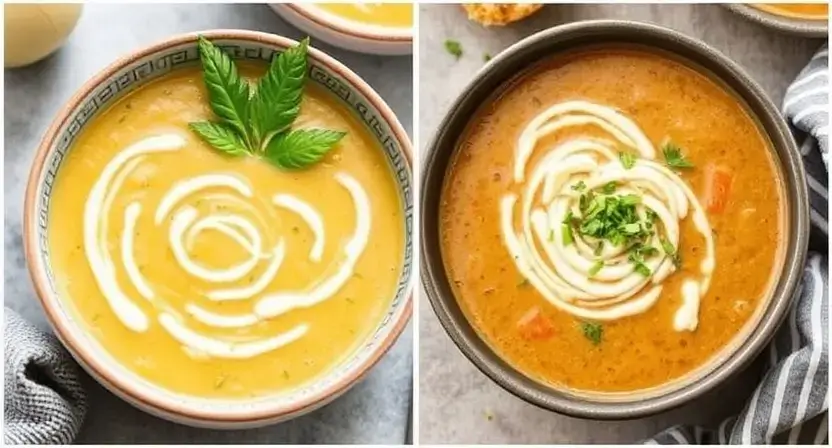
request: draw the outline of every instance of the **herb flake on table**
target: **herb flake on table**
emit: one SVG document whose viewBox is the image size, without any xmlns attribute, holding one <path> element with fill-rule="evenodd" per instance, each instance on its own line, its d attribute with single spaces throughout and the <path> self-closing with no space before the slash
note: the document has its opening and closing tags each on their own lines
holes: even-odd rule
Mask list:
<svg viewBox="0 0 832 448">
<path fill-rule="evenodd" d="M 253 83 L 241 77 L 233 60 L 222 50 L 200 35 L 198 43 L 204 81 L 208 92 L 210 108 L 218 120 L 189 123 L 190 129 L 216 150 L 231 156 L 258 156 L 283 169 L 292 170 L 306 168 L 320 161 L 347 133 L 339 131 L 319 128 L 293 129 L 292 125 L 299 114 L 307 71 L 308 37 L 272 59 L 265 75 Z"/>
<path fill-rule="evenodd" d="M 454 57 L 458 60 L 463 56 L 463 50 L 460 42 L 452 39 L 447 39 L 444 43 L 445 50 Z"/>
</svg>

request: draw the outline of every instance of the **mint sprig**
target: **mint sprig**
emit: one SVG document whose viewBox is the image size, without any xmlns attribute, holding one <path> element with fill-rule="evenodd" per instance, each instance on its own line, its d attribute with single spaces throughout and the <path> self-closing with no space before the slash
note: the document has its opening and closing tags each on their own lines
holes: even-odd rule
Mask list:
<svg viewBox="0 0 832 448">
<path fill-rule="evenodd" d="M 271 139 L 265 151 L 265 158 L 276 165 L 287 169 L 297 169 L 317 163 L 346 133 L 342 132 L 320 129 L 302 129 L 280 134 Z"/>
<path fill-rule="evenodd" d="M 266 74 L 253 85 L 241 78 L 234 63 L 228 55 L 201 35 L 198 42 L 204 80 L 208 93 L 210 105 L 219 122 L 191 122 L 188 127 L 219 152 L 234 156 L 245 155 L 260 156 L 282 169 L 301 169 L 315 164 L 343 138 L 345 132 L 322 129 L 292 129 L 292 125 L 299 115 L 307 69 L 308 38 L 273 58 Z"/>
</svg>

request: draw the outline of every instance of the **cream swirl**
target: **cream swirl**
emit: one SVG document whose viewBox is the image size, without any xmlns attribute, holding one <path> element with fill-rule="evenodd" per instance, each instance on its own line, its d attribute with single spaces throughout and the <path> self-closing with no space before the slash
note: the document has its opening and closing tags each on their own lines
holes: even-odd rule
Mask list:
<svg viewBox="0 0 832 448">
<path fill-rule="evenodd" d="M 583 101 L 570 101 L 554 105 L 533 119 L 522 132 L 515 149 L 514 180 L 520 187 L 521 194 L 507 193 L 501 200 L 501 228 L 504 242 L 521 274 L 554 306 L 579 318 L 602 321 L 614 320 L 645 312 L 655 304 L 661 295 L 664 280 L 676 270 L 671 256 L 664 251 L 644 261 L 650 275 L 637 272 L 629 261 L 625 245 L 616 246 L 576 232 L 573 242 L 566 241 L 562 227 L 569 214 L 580 215 L 579 199 L 582 195 L 572 187 L 582 181 L 588 191 L 615 182 L 617 195 L 638 195 L 640 201 L 636 206 L 637 215 L 645 220 L 649 209 L 654 213 L 660 224 L 645 243 L 660 248 L 663 241 L 678 249 L 680 242 L 680 221 L 691 215 L 695 227 L 705 240 L 705 251 L 696 275 L 683 281 L 682 291 L 683 303 L 677 311 L 673 324 L 677 331 L 693 331 L 698 326 L 699 299 L 707 292 L 715 265 L 712 230 L 702 206 L 688 185 L 675 173 L 656 161 L 656 150 L 636 123 L 612 108 Z M 599 128 L 606 138 L 580 134 L 560 141 L 539 157 L 531 168 L 526 168 L 542 139 L 565 128 Z M 629 169 L 618 159 L 621 149 L 639 156 Z M 594 273 L 593 266 L 604 266 Z"/>
<path fill-rule="evenodd" d="M 356 230 L 343 249 L 342 261 L 334 263 L 326 276 L 315 281 L 314 286 L 302 291 L 265 291 L 276 277 L 287 254 L 286 243 L 282 236 L 269 240 L 261 229 L 265 222 L 252 202 L 256 192 L 245 178 L 231 173 L 209 173 L 177 181 L 164 195 L 153 212 L 153 224 L 158 227 L 168 225 L 167 236 L 175 260 L 185 273 L 215 286 L 203 292 L 203 297 L 212 302 L 252 300 L 251 311 L 246 314 L 231 315 L 215 313 L 198 303 L 201 297 L 187 302 L 182 310 L 176 310 L 162 294 L 164 287 L 156 287 L 143 275 L 134 255 L 136 229 L 145 206 L 140 200 L 132 199 L 124 209 L 124 222 L 120 234 L 120 260 L 127 277 L 140 296 L 156 310 L 158 323 L 192 355 L 221 358 L 247 358 L 277 349 L 301 338 L 309 330 L 309 324 L 303 323 L 271 337 L 246 339 L 238 334 L 225 338 L 202 334 L 187 324 L 186 315 L 202 324 L 220 329 L 249 327 L 297 308 L 308 307 L 329 299 L 339 291 L 353 274 L 356 262 L 366 247 L 371 227 L 370 200 L 360 183 L 346 173 L 336 173 L 335 178 L 352 197 L 356 218 Z M 136 332 L 146 332 L 151 324 L 149 315 L 122 287 L 117 278 L 117 266 L 109 249 L 107 238 L 110 232 L 109 218 L 115 199 L 126 180 L 145 159 L 155 154 L 179 151 L 186 145 L 186 138 L 178 134 L 165 134 L 144 139 L 121 151 L 105 168 L 94 184 L 85 204 L 84 223 L 84 247 L 91 268 L 100 290 L 118 319 L 128 328 Z M 241 246 L 249 254 L 245 261 L 223 268 L 205 266 L 192 258 L 190 252 L 197 236 L 206 229 L 222 233 Z M 277 193 L 272 198 L 273 205 L 300 216 L 313 233 L 315 240 L 307 258 L 314 263 L 320 263 L 324 252 L 325 230 L 323 219 L 314 206 L 288 193 Z M 215 206 L 210 213 L 204 213 L 187 201 L 194 198 L 214 204 L 230 203 L 249 210 L 257 219 L 253 220 L 246 214 L 221 211 Z M 252 275 L 261 264 L 258 276 L 249 286 L 237 287 L 223 285 Z"/>
</svg>

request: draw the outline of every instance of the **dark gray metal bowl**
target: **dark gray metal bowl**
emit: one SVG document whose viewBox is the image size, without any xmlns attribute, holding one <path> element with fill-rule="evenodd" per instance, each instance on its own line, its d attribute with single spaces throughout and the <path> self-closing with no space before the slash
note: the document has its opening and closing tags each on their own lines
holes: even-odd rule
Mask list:
<svg viewBox="0 0 832 448">
<path fill-rule="evenodd" d="M 828 33 L 828 19 L 816 20 L 792 17 L 775 14 L 762 10 L 748 4 L 737 3 L 735 4 L 724 4 L 723 6 L 747 19 L 770 28 L 783 32 L 812 38 L 827 37 Z"/>
<path fill-rule="evenodd" d="M 769 341 L 785 315 L 796 289 L 806 255 L 808 240 L 808 201 L 804 173 L 797 148 L 785 121 L 760 87 L 736 64 L 704 43 L 668 29 L 653 25 L 626 21 L 584 21 L 556 27 L 535 34 L 510 47 L 485 66 L 452 105 L 431 142 L 427 146 L 421 186 L 421 277 L 431 304 L 442 325 L 461 351 L 483 372 L 506 390 L 535 405 L 572 416 L 596 419 L 625 419 L 641 417 L 677 407 L 711 390 L 747 366 Z M 574 393 L 538 382 L 526 376 L 501 359 L 469 324 L 452 292 L 444 267 L 440 249 L 439 212 L 440 196 L 449 161 L 456 148 L 458 138 L 477 109 L 510 79 L 536 62 L 561 52 L 599 45 L 631 45 L 666 54 L 674 54 L 684 62 L 720 81 L 725 88 L 733 90 L 744 103 L 771 140 L 775 159 L 780 170 L 786 203 L 786 247 L 782 267 L 774 284 L 772 298 L 760 311 L 756 326 L 750 325 L 744 338 L 738 338 L 732 350 L 715 360 L 701 374 L 652 395 L 619 395 L 613 399 Z"/>
</svg>

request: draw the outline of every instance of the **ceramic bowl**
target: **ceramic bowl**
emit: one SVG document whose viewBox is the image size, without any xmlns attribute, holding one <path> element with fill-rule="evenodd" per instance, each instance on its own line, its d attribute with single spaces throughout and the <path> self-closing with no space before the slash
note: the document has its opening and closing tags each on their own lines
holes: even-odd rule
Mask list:
<svg viewBox="0 0 832 448">
<path fill-rule="evenodd" d="M 278 3 L 269 5 L 277 14 L 296 27 L 312 36 L 335 46 L 356 52 L 383 55 L 406 55 L 412 53 L 412 44 L 413 36 L 412 27 L 388 27 L 368 24 L 346 19 L 320 8 L 313 3 Z"/>
<path fill-rule="evenodd" d="M 704 43 L 668 29 L 653 25 L 624 21 L 586 21 L 555 27 L 535 34 L 510 47 L 489 62 L 474 78 L 452 105 L 428 147 L 422 170 L 420 206 L 421 276 L 430 302 L 443 327 L 466 357 L 495 382 L 513 394 L 535 405 L 572 416 L 595 419 L 630 419 L 657 413 L 686 403 L 713 389 L 747 366 L 769 340 L 785 315 L 796 289 L 806 255 L 808 239 L 808 200 L 805 184 L 805 176 L 797 148 L 785 121 L 763 91 L 737 64 Z M 449 163 L 465 127 L 478 108 L 510 79 L 539 61 L 560 53 L 590 46 L 597 48 L 605 45 L 629 45 L 682 58 L 691 66 L 718 79 L 742 99 L 768 135 L 784 182 L 783 192 L 787 205 L 787 239 L 784 260 L 771 298 L 758 314 L 758 319 L 726 350 L 705 367 L 670 386 L 651 392 L 618 395 L 614 397 L 571 393 L 531 379 L 500 358 L 469 323 L 454 296 L 443 263 L 440 247 L 439 211 L 441 190 Z"/>
<path fill-rule="evenodd" d="M 69 298 L 61 298 L 56 291 L 47 242 L 50 199 L 53 182 L 61 169 L 63 159 L 72 149 L 74 140 L 97 114 L 131 91 L 178 68 L 199 65 L 196 33 L 173 37 L 117 60 L 86 83 L 59 112 L 39 146 L 27 185 L 24 213 L 24 241 L 27 263 L 38 297 L 55 332 L 77 361 L 97 380 L 115 394 L 149 413 L 177 422 L 191 425 L 226 429 L 252 427 L 283 421 L 306 413 L 326 404 L 346 391 L 368 372 L 399 336 L 411 315 L 411 277 L 412 251 L 406 250 L 398 289 L 383 320 L 361 347 L 332 371 L 311 383 L 286 393 L 243 400 L 199 399 L 170 392 L 151 384 L 115 361 L 82 326 L 68 306 Z M 376 92 L 347 67 L 318 50 L 309 48 L 309 82 L 316 83 L 328 90 L 363 122 L 378 141 L 393 171 L 402 200 L 407 248 L 411 247 L 412 187 L 411 144 L 406 133 L 394 114 Z M 230 53 L 234 59 L 269 61 L 274 53 L 295 44 L 292 40 L 271 34 L 237 30 L 214 30 L 200 33 Z"/>
<path fill-rule="evenodd" d="M 757 8 L 750 4 L 737 3 L 735 4 L 724 4 L 723 6 L 747 19 L 762 25 L 787 33 L 809 37 L 828 37 L 828 18 L 817 20 L 785 16 L 776 14 Z"/>
</svg>

